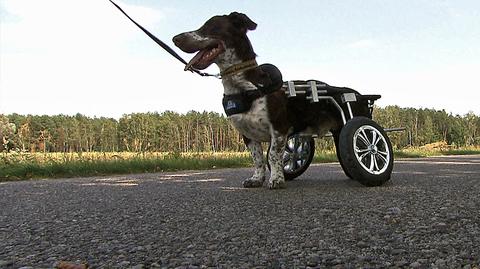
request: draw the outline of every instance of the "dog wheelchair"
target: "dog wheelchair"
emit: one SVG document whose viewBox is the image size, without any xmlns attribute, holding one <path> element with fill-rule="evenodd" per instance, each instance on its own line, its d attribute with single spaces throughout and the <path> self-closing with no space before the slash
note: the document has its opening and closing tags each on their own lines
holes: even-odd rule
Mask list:
<svg viewBox="0 0 480 269">
<path fill-rule="evenodd" d="M 233 114 L 248 111 L 254 98 L 277 90 L 282 87 L 289 99 L 302 98 L 314 103 L 320 103 L 326 110 L 319 112 L 333 117 L 340 127 L 332 129 L 330 135 L 334 138 L 338 160 L 347 176 L 367 186 L 380 186 L 390 179 L 393 167 L 393 150 L 385 129 L 380 126 L 372 120 L 373 104 L 381 95 L 362 95 L 352 89 L 346 88 L 334 87 L 320 81 L 313 80 L 301 81 L 300 80 L 283 82 L 281 72 L 273 64 L 263 64 L 258 66 L 268 79 L 266 84 L 261 83 L 256 85 L 257 90 L 253 93 L 257 96 L 247 96 L 243 94 L 231 96 L 224 96 L 223 105 L 227 116 Z M 301 175 L 309 166 L 313 160 L 315 149 L 314 136 L 295 131 L 288 137 L 283 157 L 285 180 L 291 180 Z M 181 62 L 186 65 L 185 71 L 189 70 L 203 76 L 210 76 L 219 77 L 225 74 L 214 75 L 202 72 L 192 67 L 192 61 L 196 56 L 188 63 L 177 54 L 167 45 L 130 18 L 117 4 L 110 0 L 121 12 L 159 45 Z M 257 68 L 256 61 L 254 66 L 247 69 Z"/>
<path fill-rule="evenodd" d="M 304 98 L 314 103 L 320 103 L 323 107 L 328 108 L 328 113 L 334 112 L 333 118 L 340 127 L 324 136 L 332 136 L 335 143 L 337 157 L 345 174 L 350 178 L 357 181 L 366 186 L 380 186 L 390 179 L 394 162 L 392 146 L 386 132 L 395 131 L 401 128 L 385 129 L 372 120 L 373 106 L 375 101 L 379 99 L 381 95 L 362 95 L 352 89 L 331 86 L 323 82 L 315 80 L 302 81 L 296 80 L 284 82 L 282 88 L 289 98 Z M 292 134 L 288 137 L 283 157 L 285 180 L 292 180 L 305 172 L 314 158 L 315 148 L 314 136 L 298 132 Z"/>
</svg>

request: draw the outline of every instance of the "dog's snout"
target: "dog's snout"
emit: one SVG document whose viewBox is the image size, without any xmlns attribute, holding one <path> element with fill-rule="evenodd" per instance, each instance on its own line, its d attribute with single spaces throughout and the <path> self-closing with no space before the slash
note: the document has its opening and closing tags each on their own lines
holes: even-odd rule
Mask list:
<svg viewBox="0 0 480 269">
<path fill-rule="evenodd" d="M 182 34 L 177 34 L 179 35 L 174 36 L 172 40 L 174 44 L 178 46 L 181 42 L 182 36 Z"/>
<path fill-rule="evenodd" d="M 192 47 L 191 41 L 187 33 L 182 33 L 173 37 L 173 39 L 172 39 L 174 44 L 183 51 L 188 53 L 192 53 L 198 50 L 195 46 Z"/>
<path fill-rule="evenodd" d="M 189 53 L 195 52 L 196 50 L 190 47 L 192 47 L 192 46 L 189 41 L 189 39 L 185 32 L 172 37 L 174 38 L 172 39 L 174 44 L 183 51 Z"/>
<path fill-rule="evenodd" d="M 186 32 L 177 35 L 173 37 L 173 41 L 175 45 L 183 51 L 187 53 L 193 53 L 201 49 L 206 46 L 201 42 L 197 40 L 195 40 L 192 36 L 192 32 Z"/>
</svg>

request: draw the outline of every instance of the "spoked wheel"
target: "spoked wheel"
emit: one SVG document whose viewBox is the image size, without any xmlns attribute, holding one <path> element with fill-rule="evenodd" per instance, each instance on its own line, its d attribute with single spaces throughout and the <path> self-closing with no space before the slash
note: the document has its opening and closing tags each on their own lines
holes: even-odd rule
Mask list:
<svg viewBox="0 0 480 269">
<path fill-rule="evenodd" d="M 315 144 L 314 139 L 310 136 L 302 136 L 295 134 L 288 137 L 283 156 L 284 169 L 285 180 L 292 180 L 297 177 L 304 173 L 311 163 L 313 159 L 315 151 Z M 267 160 L 270 149 L 270 147 L 267 153 Z M 271 165 L 267 162 L 269 170 Z"/>
<path fill-rule="evenodd" d="M 382 127 L 369 118 L 363 117 L 355 117 L 346 124 L 341 130 L 339 140 L 339 148 L 341 160 L 344 167 L 353 178 L 362 184 L 368 186 L 380 186 L 390 179 L 393 168 L 393 150 L 389 139 Z"/>
</svg>

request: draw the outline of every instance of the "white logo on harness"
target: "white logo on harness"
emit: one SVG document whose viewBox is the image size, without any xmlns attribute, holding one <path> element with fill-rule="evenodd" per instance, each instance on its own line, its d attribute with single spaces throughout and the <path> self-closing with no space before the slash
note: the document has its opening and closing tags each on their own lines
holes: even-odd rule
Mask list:
<svg viewBox="0 0 480 269">
<path fill-rule="evenodd" d="M 227 102 L 226 109 L 227 110 L 238 108 L 237 107 L 236 103 L 230 100 Z"/>
</svg>

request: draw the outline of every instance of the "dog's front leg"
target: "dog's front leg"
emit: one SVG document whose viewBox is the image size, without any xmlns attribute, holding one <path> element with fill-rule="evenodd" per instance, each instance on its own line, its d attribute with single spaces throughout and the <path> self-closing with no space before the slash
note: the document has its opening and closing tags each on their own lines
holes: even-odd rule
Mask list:
<svg viewBox="0 0 480 269">
<path fill-rule="evenodd" d="M 271 137 L 271 142 L 269 154 L 269 162 L 271 169 L 271 175 L 268 186 L 271 189 L 277 189 L 285 187 L 285 181 L 283 169 L 284 165 L 283 160 L 283 156 L 285 148 L 286 140 L 286 136 L 281 134 L 273 129 Z"/>
<path fill-rule="evenodd" d="M 254 163 L 255 167 L 254 175 L 248 179 L 244 180 L 243 185 L 245 188 L 249 188 L 262 187 L 265 179 L 265 164 L 263 154 L 262 146 L 260 142 L 249 140 L 244 138 L 246 144 L 250 151 L 253 158 Z"/>
</svg>

